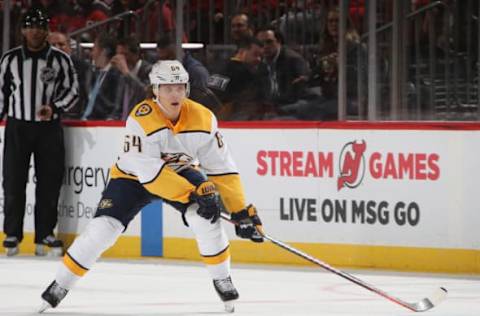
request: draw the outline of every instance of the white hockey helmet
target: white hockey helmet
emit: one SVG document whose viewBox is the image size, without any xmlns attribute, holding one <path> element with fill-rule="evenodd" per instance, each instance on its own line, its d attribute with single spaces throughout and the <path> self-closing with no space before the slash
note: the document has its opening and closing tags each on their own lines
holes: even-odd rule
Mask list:
<svg viewBox="0 0 480 316">
<path fill-rule="evenodd" d="M 187 92 L 187 97 L 189 92 L 189 77 L 188 73 L 183 66 L 182 63 L 177 60 L 162 60 L 157 62 L 152 66 L 152 70 L 149 74 L 150 83 L 151 83 L 154 89 L 158 89 L 158 86 L 164 84 L 186 84 Z"/>
</svg>

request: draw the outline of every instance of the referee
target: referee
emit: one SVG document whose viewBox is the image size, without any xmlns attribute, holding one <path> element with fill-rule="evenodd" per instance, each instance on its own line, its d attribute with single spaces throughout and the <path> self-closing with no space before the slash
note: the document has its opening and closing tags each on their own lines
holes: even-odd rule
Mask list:
<svg viewBox="0 0 480 316">
<path fill-rule="evenodd" d="M 57 222 L 57 205 L 63 177 L 65 153 L 62 127 L 59 118 L 60 114 L 74 105 L 78 97 L 78 83 L 76 73 L 70 57 L 61 51 L 49 45 L 47 41 L 49 20 L 43 12 L 37 9 L 30 9 L 22 19 L 21 32 L 24 40 L 23 44 L 6 52 L 2 57 L 0 63 L 0 119 L 7 115 L 4 140 L 3 173 L 4 205 L 4 231 L 6 238 L 3 242 L 7 255 L 12 256 L 18 253 L 18 246 L 23 238 L 23 226 L 26 198 L 26 186 L 31 156 L 33 152 L 36 179 L 35 204 L 34 212 L 36 255 L 45 255 L 45 246 L 58 255 L 62 253 L 63 243 L 54 236 L 53 231 Z"/>
</svg>

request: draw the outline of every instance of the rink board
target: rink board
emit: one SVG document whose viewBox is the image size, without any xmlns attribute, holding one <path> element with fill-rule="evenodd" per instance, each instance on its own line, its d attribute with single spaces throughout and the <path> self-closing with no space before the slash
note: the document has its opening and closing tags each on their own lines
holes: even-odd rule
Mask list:
<svg viewBox="0 0 480 316">
<path fill-rule="evenodd" d="M 222 126 L 223 137 L 230 146 L 242 177 L 248 202 L 256 204 L 268 233 L 332 264 L 344 266 L 385 268 L 403 270 L 462 272 L 480 273 L 480 236 L 477 232 L 480 215 L 477 209 L 480 199 L 476 191 L 476 180 L 480 175 L 477 166 L 480 144 L 480 125 L 463 123 L 429 123 L 425 124 L 393 123 L 374 124 L 368 123 L 265 123 L 227 123 Z M 122 148 L 123 130 L 118 122 L 102 123 L 74 123 L 65 128 L 67 153 L 66 173 L 59 205 L 59 231 L 68 243 L 93 216 L 100 195 L 108 180 L 108 170 Z M 195 242 L 176 211 L 164 205 L 163 216 L 163 256 L 171 258 L 198 259 Z M 226 223 L 226 228 L 232 240 L 232 256 L 235 261 L 298 264 L 305 264 L 302 260 L 270 244 L 259 245 L 235 239 L 232 228 Z M 138 215 L 116 245 L 106 254 L 115 257 L 136 257 L 141 255 L 142 220 Z M 26 242 L 22 243 L 23 252 L 32 252 L 33 211 L 34 173 L 30 172 L 27 193 L 27 212 L 25 220 Z M 3 223 L 3 210 L 0 219 Z"/>
</svg>

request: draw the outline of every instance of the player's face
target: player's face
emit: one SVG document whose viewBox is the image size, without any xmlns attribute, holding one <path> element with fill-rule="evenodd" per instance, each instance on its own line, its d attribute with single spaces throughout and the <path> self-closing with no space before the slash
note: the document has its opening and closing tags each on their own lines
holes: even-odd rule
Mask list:
<svg viewBox="0 0 480 316">
<path fill-rule="evenodd" d="M 186 84 L 168 84 L 166 85 L 160 85 L 158 89 L 157 96 L 158 99 L 163 106 L 170 110 L 174 110 L 176 109 L 180 110 L 181 105 L 183 101 L 186 97 Z"/>
</svg>

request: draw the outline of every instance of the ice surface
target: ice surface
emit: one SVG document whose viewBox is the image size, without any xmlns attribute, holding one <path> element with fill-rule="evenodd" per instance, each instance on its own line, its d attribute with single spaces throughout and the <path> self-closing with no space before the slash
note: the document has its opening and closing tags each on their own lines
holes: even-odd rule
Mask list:
<svg viewBox="0 0 480 316">
<path fill-rule="evenodd" d="M 155 259 L 120 261 L 102 260 L 83 278 L 56 309 L 46 311 L 44 315 L 97 315 L 227 315 L 223 310 L 223 305 L 217 296 L 206 270 L 200 263 Z M 343 316 L 374 315 L 412 315 L 413 313 L 333 274 L 316 267 L 295 268 L 282 266 L 233 265 L 232 278 L 240 294 L 240 300 L 236 303 L 234 315 L 339 315 Z M 480 276 L 467 276 L 416 274 L 347 270 L 352 274 L 391 294 L 412 303 L 430 295 L 440 285 L 450 290 L 447 300 L 424 315 L 441 316 L 480 316 Z M 34 315 L 40 304 L 40 295 L 54 277 L 60 259 L 21 257 L 14 258 L 0 257 L 0 315 Z"/>
</svg>

